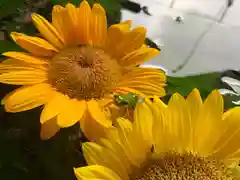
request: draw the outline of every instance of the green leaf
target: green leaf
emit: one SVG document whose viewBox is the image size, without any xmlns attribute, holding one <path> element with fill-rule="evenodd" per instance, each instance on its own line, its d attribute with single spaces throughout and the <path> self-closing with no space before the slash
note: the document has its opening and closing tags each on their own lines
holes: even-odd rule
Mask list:
<svg viewBox="0 0 240 180">
<path fill-rule="evenodd" d="M 0 20 L 5 17 L 13 13 L 15 13 L 17 8 L 20 8 L 24 6 L 24 0 L 0 0 Z"/>
<path fill-rule="evenodd" d="M 220 73 L 216 72 L 212 73 L 210 73 L 193 76 L 179 77 L 168 77 L 167 80 L 167 92 L 172 94 L 173 93 L 177 92 L 184 96 L 186 96 L 195 88 L 199 89 L 200 92 L 203 98 L 205 98 L 212 90 L 217 89 L 219 88 L 220 84 Z"/>
<path fill-rule="evenodd" d="M 62 180 L 74 180 L 76 179 L 73 173 L 73 167 L 79 167 L 85 165 L 84 159 L 79 149 L 81 148 L 80 141 L 77 136 L 79 131 L 79 125 L 68 128 L 64 128 L 54 137 L 49 140 L 44 141 L 39 138 L 40 124 L 39 119 L 42 108 L 38 108 L 28 111 L 20 113 L 8 113 L 4 112 L 2 107 L 0 107 L 0 116 L 1 114 L 0 123 L 0 174 L 0 179 L 7 180 L 16 180 L 14 179 L 23 180 L 31 179 L 38 180 L 53 180 L 57 179 Z M 70 140 L 69 136 L 73 137 L 77 137 L 76 139 L 72 138 Z"/>
</svg>

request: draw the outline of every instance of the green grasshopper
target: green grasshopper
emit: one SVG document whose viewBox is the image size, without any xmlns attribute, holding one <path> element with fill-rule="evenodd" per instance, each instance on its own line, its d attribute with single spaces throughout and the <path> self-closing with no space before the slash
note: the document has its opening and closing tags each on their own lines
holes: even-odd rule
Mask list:
<svg viewBox="0 0 240 180">
<path fill-rule="evenodd" d="M 143 97 L 139 97 L 137 94 L 130 92 L 126 94 L 122 94 L 114 95 L 115 101 L 117 105 L 123 105 L 128 107 L 129 108 L 135 108 L 138 101 L 139 102 L 143 102 L 144 100 L 144 98 Z"/>
</svg>

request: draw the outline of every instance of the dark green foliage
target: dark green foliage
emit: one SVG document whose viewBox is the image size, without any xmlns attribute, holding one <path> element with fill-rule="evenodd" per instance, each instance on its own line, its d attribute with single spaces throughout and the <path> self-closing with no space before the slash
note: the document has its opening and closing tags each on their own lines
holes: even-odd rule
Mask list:
<svg viewBox="0 0 240 180">
<path fill-rule="evenodd" d="M 1 0 L 0 3 L 0 19 L 4 19 L 2 18 L 6 17 L 10 15 L 13 15 L 17 13 L 17 8 L 22 8 L 24 5 L 24 0 L 10 0 L 12 1 L 6 0 Z"/>
<path fill-rule="evenodd" d="M 41 108 L 39 108 L 25 112 L 19 113 L 6 113 L 1 106 L 0 111 L 0 179 L 7 180 L 23 179 L 24 180 L 41 179 L 50 180 L 54 179 L 69 180 L 75 180 L 72 167 L 78 167 L 85 163 L 81 153 L 80 137 L 78 137 L 79 127 L 75 126 L 67 129 L 63 129 L 55 137 L 50 140 L 46 141 L 41 140 L 39 136 L 40 132 L 40 126 L 39 119 Z M 1 92 L 0 97 L 1 99 L 5 93 L 2 89 L 4 89 L 9 92 L 14 88 L 10 86 L 1 85 Z"/>
</svg>

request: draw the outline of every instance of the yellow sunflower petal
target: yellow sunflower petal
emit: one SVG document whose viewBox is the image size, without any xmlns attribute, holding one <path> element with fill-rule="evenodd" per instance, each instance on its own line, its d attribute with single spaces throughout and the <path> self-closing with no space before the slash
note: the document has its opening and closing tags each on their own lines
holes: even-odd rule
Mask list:
<svg viewBox="0 0 240 180">
<path fill-rule="evenodd" d="M 72 126 L 78 122 L 79 121 L 80 121 L 84 114 L 86 109 L 86 103 L 84 100 L 80 101 L 79 101 L 75 99 L 70 99 L 70 100 L 63 102 L 62 107 L 63 107 L 60 113 L 57 118 L 57 122 L 60 127 L 68 127 Z"/>
<path fill-rule="evenodd" d="M 106 51 L 115 57 L 117 57 L 118 53 L 118 43 L 115 42 L 121 42 L 123 41 L 124 33 L 127 33 L 129 30 L 131 25 L 130 25 L 129 21 L 127 22 L 122 23 L 118 24 L 115 24 L 109 27 L 107 33 L 107 40 L 105 48 Z"/>
<path fill-rule="evenodd" d="M 54 55 L 54 54 L 59 51 L 56 48 L 46 41 L 42 39 L 41 38 L 28 36 L 24 34 L 15 32 L 12 32 L 11 35 L 12 39 L 20 46 L 24 49 L 25 49 L 33 54 L 37 56 L 45 56 L 50 57 Z"/>
<path fill-rule="evenodd" d="M 133 67 L 137 65 L 141 64 L 150 59 L 158 55 L 160 51 L 156 49 L 152 48 L 144 47 L 145 48 L 140 48 L 132 52 L 131 52 L 123 57 L 123 58 L 118 61 L 120 65 L 124 66 L 125 67 Z"/>
<path fill-rule="evenodd" d="M 190 136 L 191 134 L 191 119 L 190 114 L 186 100 L 180 95 L 176 92 L 171 98 L 169 101 L 168 106 L 168 112 L 165 117 L 168 125 L 169 131 L 169 139 L 172 138 L 172 146 L 177 149 L 180 153 L 186 150 L 191 150 L 193 149 L 189 149 L 191 144 L 190 142 L 191 138 Z"/>
<path fill-rule="evenodd" d="M 112 126 L 112 121 L 107 118 L 105 113 L 98 103 L 94 100 L 91 100 L 87 102 L 88 108 L 88 110 L 93 119 L 103 126 L 107 128 L 111 126 Z"/>
<path fill-rule="evenodd" d="M 153 126 L 152 133 L 154 145 L 154 153 L 156 154 L 160 154 L 166 152 L 170 150 L 172 145 L 172 141 L 169 136 L 169 133 L 166 127 L 169 122 L 166 120 L 165 119 L 167 116 L 167 105 L 158 98 L 160 97 L 154 96 L 152 108 L 153 108 L 153 115 L 154 117 L 153 122 Z M 166 138 L 167 137 L 169 138 Z"/>
<path fill-rule="evenodd" d="M 117 119 L 117 122 L 116 127 L 122 130 L 122 131 L 127 137 L 127 133 L 128 135 L 131 131 L 132 133 L 132 127 L 133 129 L 132 125 L 133 126 L 132 122 L 127 119 L 121 117 Z"/>
<path fill-rule="evenodd" d="M 65 100 L 68 100 L 66 96 L 61 93 L 55 92 L 52 99 L 46 104 L 45 105 L 40 117 L 40 121 L 42 124 L 58 115 L 60 112 L 63 106 L 63 102 L 65 102 Z"/>
<path fill-rule="evenodd" d="M 85 135 L 88 139 L 88 140 L 93 141 L 97 141 L 102 138 L 105 137 L 106 133 L 108 129 L 109 128 L 106 128 L 100 124 L 95 120 L 92 118 L 88 111 L 86 111 L 83 117 L 80 122 L 80 125 L 81 129 Z"/>
<path fill-rule="evenodd" d="M 66 5 L 66 9 L 67 8 L 69 14 L 69 18 L 70 18 L 75 28 L 76 24 L 77 26 L 78 20 L 78 10 L 73 4 L 69 3 Z"/>
<path fill-rule="evenodd" d="M 110 141 L 112 145 L 115 145 L 120 146 L 120 142 L 118 134 L 118 130 L 116 126 L 112 126 L 114 127 L 109 128 L 107 132 L 106 133 L 106 140 Z M 101 144 L 103 137 L 99 142 L 99 144 Z M 132 125 L 131 122 L 130 125 Z M 112 149 L 113 151 L 115 150 L 113 149 Z M 107 147 L 109 146 L 104 146 Z"/>
<path fill-rule="evenodd" d="M 118 24 L 115 24 L 121 26 L 121 29 L 124 31 L 129 31 L 131 27 L 132 23 L 132 20 L 125 20 L 127 21 L 123 21 Z"/>
<path fill-rule="evenodd" d="M 213 149 L 212 149 L 217 140 L 218 140 L 221 133 L 221 121 L 223 110 L 223 99 L 219 92 L 215 89 L 207 98 L 203 104 L 202 108 L 200 109 L 198 117 L 195 120 L 194 135 L 193 139 L 195 151 L 201 153 L 201 155 L 205 155 L 212 152 Z M 205 145 L 208 144 L 208 146 Z"/>
<path fill-rule="evenodd" d="M 119 84 L 115 88 L 127 87 L 143 93 L 148 96 L 151 96 L 156 95 L 160 97 L 163 97 L 165 94 L 165 89 L 162 87 L 166 85 L 164 84 L 157 85 L 156 81 L 155 83 L 153 82 L 154 83 L 149 82 L 137 81 L 132 82 L 130 81 L 129 83 Z"/>
<path fill-rule="evenodd" d="M 166 76 L 164 71 L 156 69 L 150 68 L 134 67 L 136 68 L 131 68 L 131 70 L 126 72 L 126 74 L 122 77 L 122 81 L 127 81 L 127 80 L 131 81 L 136 79 L 136 76 L 139 79 L 144 80 L 142 79 L 155 80 L 153 81 L 158 80 L 159 83 L 165 83 L 166 79 Z"/>
<path fill-rule="evenodd" d="M 117 121 L 119 140 L 120 138 L 120 143 L 123 147 L 125 153 L 131 163 L 136 166 L 140 166 L 146 159 L 148 153 L 150 152 L 151 146 L 149 146 L 149 142 L 145 141 L 144 140 L 139 134 L 132 130 L 132 129 L 129 123 L 129 120 L 122 118 L 118 118 Z"/>
<path fill-rule="evenodd" d="M 126 93 L 131 92 L 136 94 L 142 97 L 147 97 L 145 94 L 137 90 L 131 88 L 123 87 L 115 87 L 117 88 L 113 88 L 113 92 L 116 93 Z"/>
<path fill-rule="evenodd" d="M 223 114 L 222 130 L 221 135 L 218 141 L 215 146 L 216 151 L 217 151 L 215 155 L 223 159 L 229 156 L 232 156 L 232 154 L 236 154 L 234 155 L 239 158 L 239 153 L 235 153 L 238 152 L 240 149 L 239 141 L 240 135 L 240 118 L 239 120 L 240 114 L 240 107 L 236 107 L 230 110 L 229 110 Z"/>
<path fill-rule="evenodd" d="M 22 87 L 12 93 L 5 98 L 4 102 L 6 111 L 9 112 L 19 112 L 29 110 L 42 105 L 49 101 L 50 98 L 51 100 L 52 94 L 52 90 L 50 86 L 50 85 L 43 83 L 39 84 L 38 84 L 30 86 Z"/>
<path fill-rule="evenodd" d="M 165 86 L 165 83 L 163 82 L 160 83 L 162 84 L 157 84 L 157 82 L 159 82 L 156 78 L 155 80 L 150 78 L 148 79 L 152 81 L 151 82 L 147 82 L 147 79 L 144 79 L 146 81 L 141 81 L 143 80 L 143 77 L 135 77 L 135 80 L 126 80 L 121 82 L 116 86 L 125 86 L 131 88 L 137 88 L 139 89 L 143 87 L 144 88 L 146 86 L 151 86 L 151 88 L 155 88 L 153 89 L 158 90 L 156 89 L 162 86 Z M 150 89 L 148 88 L 146 87 L 146 89 Z M 160 76 L 159 78 L 161 78 Z"/>
<path fill-rule="evenodd" d="M 87 166 L 78 168 L 74 168 L 74 173 L 78 180 L 92 180 L 90 179 L 98 180 L 102 179 L 103 180 L 122 180 L 117 174 L 110 169 L 106 167 L 98 165 L 90 165 L 92 166 Z"/>
<path fill-rule="evenodd" d="M 186 99 L 189 106 L 188 106 L 190 110 L 191 116 L 192 121 L 193 119 L 192 123 L 195 123 L 194 120 L 198 114 L 201 106 L 202 106 L 203 102 L 198 89 L 194 89 L 187 97 Z M 192 128 L 194 125 L 195 124 L 192 124 Z"/>
<path fill-rule="evenodd" d="M 41 64 L 38 64 L 30 63 L 23 61 L 15 59 L 6 59 L 0 63 L 0 73 L 9 73 L 15 71 L 35 71 L 33 70 L 39 71 L 44 73 L 41 74 L 46 74 L 46 67 L 48 67 Z"/>
<path fill-rule="evenodd" d="M 80 35 L 81 37 L 78 27 L 79 19 L 82 15 L 82 13 L 79 17 L 79 8 L 77 8 L 72 4 L 68 3 L 66 6 L 67 10 L 67 17 L 65 17 L 65 19 L 68 18 L 68 28 L 67 26 L 68 30 L 68 39 L 69 43 L 67 44 L 71 44 L 70 43 L 75 45 L 81 43 L 79 40 Z"/>
<path fill-rule="evenodd" d="M 4 73 L 0 75 L 0 82 L 8 84 L 19 85 L 29 85 L 34 84 L 41 83 L 47 80 L 47 77 L 46 72 L 42 71 L 41 70 L 27 67 L 22 67 L 8 66 L 6 65 L 3 67 L 0 66 L 0 73 L 3 72 L 5 72 Z"/>
<path fill-rule="evenodd" d="M 53 137 L 60 129 L 61 128 L 57 125 L 57 121 L 56 118 L 54 118 L 42 124 L 41 125 L 40 135 L 41 139 L 46 140 L 47 140 Z"/>
<path fill-rule="evenodd" d="M 17 70 L 17 71 L 20 70 L 39 70 L 45 72 L 47 72 L 48 65 L 47 63 L 45 64 L 39 64 L 31 63 L 24 61 L 16 59 L 6 59 L 0 63 L 1 68 L 1 72 L 0 73 L 7 73 L 11 71 L 11 72 Z"/>
<path fill-rule="evenodd" d="M 153 115 L 151 110 L 149 106 L 145 103 L 140 102 L 142 103 L 137 103 L 134 113 L 134 118 L 133 131 L 139 135 L 137 136 L 141 136 L 144 141 L 149 142 L 150 146 L 152 143 L 152 131 L 153 119 Z"/>
<path fill-rule="evenodd" d="M 47 59 L 42 58 L 38 57 L 35 57 L 29 54 L 21 52 L 7 52 L 3 53 L 3 55 L 9 57 L 19 60 L 29 63 L 37 64 L 44 65 L 42 64 L 47 64 Z"/>
<path fill-rule="evenodd" d="M 118 117 L 116 127 L 117 125 L 117 130 L 120 142 L 119 142 L 123 148 L 126 155 L 132 164 L 139 166 L 139 162 L 137 161 L 135 156 L 134 154 L 135 146 L 132 146 L 131 141 L 129 138 L 130 136 L 128 135 L 132 133 L 132 123 L 128 120 L 123 118 L 119 118 Z"/>
<path fill-rule="evenodd" d="M 128 73 L 123 76 L 118 84 L 117 84 L 115 88 L 126 87 L 130 88 L 143 93 L 149 96 L 151 96 L 155 95 L 161 97 L 165 95 L 165 91 L 163 87 L 165 86 L 166 77 L 165 73 L 159 70 L 150 69 L 146 68 L 135 68 L 130 72 Z M 144 74 L 144 70 L 146 70 L 146 71 Z"/>
<path fill-rule="evenodd" d="M 138 84 L 140 83 L 138 82 L 144 82 L 144 85 L 151 86 L 156 88 L 156 83 L 159 87 L 163 87 L 162 88 L 166 86 L 166 81 L 160 79 L 163 79 L 164 77 L 157 75 L 150 75 L 148 76 L 136 76 L 133 78 L 131 78 L 127 80 L 127 78 L 122 78 L 117 86 L 120 85 L 120 86 L 124 86 L 128 87 L 129 86 L 133 87 L 137 85 Z"/>
<path fill-rule="evenodd" d="M 53 26 L 43 17 L 35 13 L 33 13 L 32 16 L 33 23 L 34 23 L 36 27 L 44 38 L 53 45 L 57 48 L 62 49 L 64 46 L 63 41 L 64 43 L 63 39 Z"/>
<path fill-rule="evenodd" d="M 83 1 L 82 1 L 78 10 L 78 25 L 76 30 L 77 30 L 79 38 L 81 44 L 91 44 L 90 24 L 91 16 L 91 8 L 86 0 L 85 0 Z"/>
<path fill-rule="evenodd" d="M 186 99 L 188 106 L 187 104 L 189 110 L 191 122 L 190 121 L 191 125 L 190 140 L 190 149 L 194 150 L 194 140 L 195 142 L 194 135 L 195 131 L 197 127 L 196 126 L 196 119 L 198 116 L 200 112 L 200 108 L 201 108 L 203 103 L 199 92 L 198 89 L 194 89 L 187 97 Z"/>
<path fill-rule="evenodd" d="M 108 95 L 110 96 L 106 96 L 98 101 L 98 102 L 100 106 L 100 107 L 104 107 L 114 103 L 114 100 L 113 95 Z"/>
<path fill-rule="evenodd" d="M 114 24 L 109 27 L 107 31 L 107 40 L 106 47 L 109 47 L 111 50 L 111 47 L 115 47 L 116 45 L 116 38 L 118 38 L 122 40 L 124 33 L 130 32 L 129 31 L 131 27 L 132 22 L 131 20 L 127 20 L 127 21 L 120 22 L 119 24 Z M 116 36 L 117 35 L 119 36 Z"/>
<path fill-rule="evenodd" d="M 9 58 L 8 59 L 4 59 L 0 64 L 0 66 L 4 67 L 2 66 L 6 65 L 24 65 L 29 64 L 31 63 L 27 63 L 23 61 L 15 59 Z"/>
<path fill-rule="evenodd" d="M 76 28 L 71 20 L 70 13 L 69 14 L 70 9 L 68 5 L 67 7 L 69 8 L 65 8 L 59 5 L 55 5 L 53 8 L 52 13 L 52 23 L 53 25 L 59 33 L 62 38 L 63 36 L 64 44 L 67 45 L 68 45 L 74 42 L 74 39 L 76 39 L 75 35 L 75 31 L 74 31 Z M 70 17 L 70 21 L 69 19 Z"/>
<path fill-rule="evenodd" d="M 66 26 L 65 27 L 64 23 L 68 23 L 63 21 L 67 11 L 66 8 L 63 7 L 59 5 L 54 5 L 52 11 L 52 23 L 53 25 L 60 35 L 60 36 L 64 37 L 64 41 L 65 39 L 65 35 L 67 35 L 65 30 Z"/>
<path fill-rule="evenodd" d="M 120 158 L 114 153 L 110 150 L 97 144 L 92 142 L 88 142 L 83 144 L 83 151 L 85 159 L 88 165 L 101 165 L 107 167 L 111 169 L 119 175 L 122 179 L 126 179 L 126 177 L 128 177 L 124 164 L 123 165 Z"/>
<path fill-rule="evenodd" d="M 122 84 L 124 83 L 137 81 L 154 82 L 160 85 L 165 84 L 166 82 L 166 77 L 165 72 L 164 72 L 160 70 L 156 71 L 152 69 L 152 71 L 146 72 L 145 73 L 140 71 L 134 71 L 134 69 L 132 69 L 132 72 L 127 72 L 121 79 L 119 84 L 122 83 Z M 144 68 L 143 69 L 144 71 Z"/>
<path fill-rule="evenodd" d="M 91 16 L 90 31 L 91 36 L 93 45 L 95 46 L 102 47 L 105 45 L 107 36 L 107 22 L 105 10 L 103 8 L 100 4 L 94 4 L 92 10 Z"/>
<path fill-rule="evenodd" d="M 118 42 L 119 46 L 117 46 L 118 52 L 118 57 L 121 58 L 128 54 L 129 53 L 138 49 L 141 48 L 144 43 L 146 36 L 146 29 L 143 27 L 136 27 L 131 31 L 125 34 L 124 35 L 123 39 L 119 43 Z"/>
<path fill-rule="evenodd" d="M 122 160 L 121 161 L 121 164 L 123 164 L 125 168 L 124 168 L 127 173 L 127 174 L 131 174 L 133 172 L 132 169 L 133 169 L 132 165 L 126 156 L 124 152 L 123 154 L 124 150 L 123 148 L 119 143 L 119 137 L 118 137 L 116 128 L 115 127 L 108 130 L 107 137 L 108 138 L 103 138 L 99 140 L 98 144 L 99 144 L 105 147 L 110 150 L 115 154 L 117 154 L 118 159 Z M 121 177 L 124 179 L 127 179 L 123 177 Z M 111 133 L 108 132 L 110 131 Z"/>
<path fill-rule="evenodd" d="M 82 34 L 79 32 L 81 32 L 79 28 L 78 29 L 79 25 L 79 18 L 83 17 L 82 16 L 82 14 L 79 15 L 79 8 L 77 8 L 72 4 L 68 3 L 66 6 L 66 7 L 68 11 L 68 21 L 69 25 L 68 29 L 69 35 L 68 33 L 69 38 L 69 42 L 71 39 L 71 43 L 75 45 L 75 44 L 79 44 L 79 43 L 81 44 L 80 38 Z"/>
</svg>

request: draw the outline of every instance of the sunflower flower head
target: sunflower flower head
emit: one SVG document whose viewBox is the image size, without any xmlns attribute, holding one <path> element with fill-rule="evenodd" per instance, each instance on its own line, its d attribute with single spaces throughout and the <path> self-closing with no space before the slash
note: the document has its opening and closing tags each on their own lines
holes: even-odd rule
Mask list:
<svg viewBox="0 0 240 180">
<path fill-rule="evenodd" d="M 162 102 L 159 98 L 155 97 L 153 102 L 138 103 L 134 113 L 134 122 L 121 118 L 117 120 L 118 123 L 116 127 L 109 129 L 107 137 L 102 139 L 99 143 L 89 142 L 83 144 L 83 148 L 84 156 L 89 166 L 74 169 L 77 179 L 84 179 L 133 180 L 164 180 L 168 179 L 177 180 L 183 180 L 187 179 L 192 180 L 238 180 L 240 177 L 240 173 L 238 165 L 240 158 L 240 146 L 238 142 L 240 135 L 240 108 L 236 107 L 223 113 L 223 98 L 217 90 L 213 91 L 203 102 L 197 88 L 190 93 L 186 99 L 178 94 L 173 95 L 167 105 Z"/>
<path fill-rule="evenodd" d="M 165 83 L 165 75 L 163 72 L 149 68 L 136 67 L 136 66 L 157 55 L 159 51 L 155 49 L 147 47 L 144 43 L 146 32 L 145 28 L 141 27 L 131 28 L 131 21 L 124 22 L 107 27 L 106 13 L 100 4 L 96 3 L 91 8 L 86 0 L 83 0 L 78 8 L 69 3 L 64 7 L 57 5 L 53 7 L 52 14 L 52 21 L 48 22 L 45 18 L 37 14 L 32 14 L 32 19 L 36 27 L 40 33 L 40 37 L 29 36 L 22 33 L 14 32 L 11 33 L 12 40 L 28 52 L 6 52 L 2 54 L 9 58 L 5 60 L 0 64 L 0 82 L 8 84 L 23 85 L 6 96 L 2 101 L 7 112 L 17 112 L 29 110 L 39 106 L 44 105 L 40 120 L 42 127 L 41 134 L 44 139 L 52 137 L 60 128 L 69 127 L 80 121 L 81 128 L 85 134 L 89 139 L 97 137 L 104 133 L 104 129 L 112 126 L 110 106 L 114 105 L 114 95 L 120 93 L 135 93 L 145 97 L 154 95 L 163 96 L 165 92 L 163 87 Z"/>
</svg>

